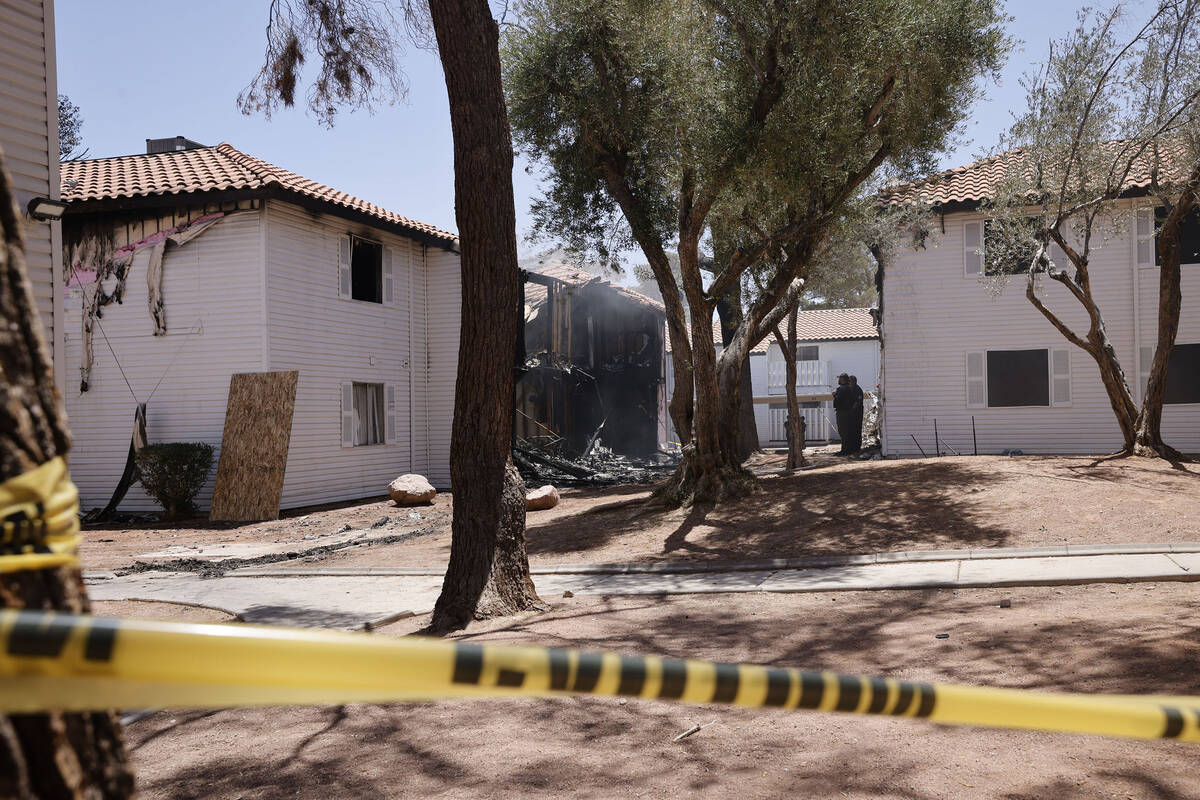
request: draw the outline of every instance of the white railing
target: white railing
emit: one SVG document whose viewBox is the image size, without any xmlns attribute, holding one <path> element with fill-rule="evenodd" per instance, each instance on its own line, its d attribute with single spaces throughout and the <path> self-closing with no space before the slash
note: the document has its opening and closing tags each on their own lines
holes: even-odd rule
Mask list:
<svg viewBox="0 0 1200 800">
<path fill-rule="evenodd" d="M 831 367 L 829 361 L 797 361 L 797 387 L 829 386 Z M 784 394 L 786 389 L 786 364 L 782 359 L 768 362 L 768 394 Z"/>
<path fill-rule="evenodd" d="M 832 413 L 827 404 L 823 404 L 819 408 L 801 408 L 800 412 L 806 422 L 805 435 L 806 441 L 828 441 L 830 437 L 830 427 L 829 418 Z M 787 438 L 786 428 L 787 408 L 771 408 L 768 413 L 769 425 L 769 437 L 771 442 L 786 442 Z"/>
</svg>

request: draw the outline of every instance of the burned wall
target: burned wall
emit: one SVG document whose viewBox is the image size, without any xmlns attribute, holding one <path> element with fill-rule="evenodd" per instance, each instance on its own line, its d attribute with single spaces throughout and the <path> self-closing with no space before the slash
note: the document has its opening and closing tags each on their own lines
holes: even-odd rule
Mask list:
<svg viewBox="0 0 1200 800">
<path fill-rule="evenodd" d="M 637 300 L 604 283 L 574 287 L 560 284 L 547 287 L 545 300 L 528 319 L 526 329 L 527 371 L 518 389 L 518 435 L 535 445 L 568 457 L 585 456 L 598 441 L 620 455 L 643 458 L 656 452 L 660 387 L 663 376 L 663 311 Z"/>
</svg>

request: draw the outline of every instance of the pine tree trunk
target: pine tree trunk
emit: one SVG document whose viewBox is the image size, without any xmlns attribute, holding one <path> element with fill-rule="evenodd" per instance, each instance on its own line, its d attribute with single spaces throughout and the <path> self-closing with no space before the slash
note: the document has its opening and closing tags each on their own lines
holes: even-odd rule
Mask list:
<svg viewBox="0 0 1200 800">
<path fill-rule="evenodd" d="M 451 448 L 453 507 L 451 558 L 429 630 L 439 632 L 462 628 L 474 619 L 542 607 L 530 578 L 524 536 L 526 491 L 511 460 L 515 346 L 518 338 L 520 279 L 517 263 L 514 198 L 511 178 L 513 153 L 502 88 L 498 48 L 498 27 L 485 0 L 431 0 L 430 9 L 448 92 L 454 151 L 456 217 L 461 241 L 462 317 Z"/>
<path fill-rule="evenodd" d="M 71 444 L 61 397 L 54 385 L 51 363 L 24 263 L 20 216 L 13 197 L 10 178 L 0 152 L 0 224 L 3 230 L 3 247 L 0 251 L 0 381 L 0 483 L 67 453 Z M 133 778 L 121 737 L 120 725 L 113 713 L 0 716 L 0 797 L 29 798 L 124 798 L 133 795 Z M 89 605 L 79 569 L 75 567 L 0 574 L 0 609 L 50 609 L 86 614 Z"/>
</svg>

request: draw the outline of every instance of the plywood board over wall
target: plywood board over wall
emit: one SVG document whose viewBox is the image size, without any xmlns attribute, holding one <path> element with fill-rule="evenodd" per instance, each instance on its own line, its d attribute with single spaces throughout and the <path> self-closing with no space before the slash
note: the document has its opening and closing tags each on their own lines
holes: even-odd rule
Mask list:
<svg viewBox="0 0 1200 800">
<path fill-rule="evenodd" d="M 222 443 L 214 491 L 209 514 L 211 520 L 228 521 L 258 521 L 278 519 L 290 438 L 298 376 L 298 371 L 238 373 L 231 376 Z"/>
</svg>

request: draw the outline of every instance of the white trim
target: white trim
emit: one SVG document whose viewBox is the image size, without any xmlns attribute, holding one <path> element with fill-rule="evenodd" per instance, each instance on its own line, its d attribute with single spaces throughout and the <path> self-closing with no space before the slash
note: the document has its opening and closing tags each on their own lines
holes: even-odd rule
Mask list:
<svg viewBox="0 0 1200 800">
<path fill-rule="evenodd" d="M 269 215 L 267 211 L 268 200 L 260 203 L 260 241 L 261 271 L 260 289 L 261 293 L 260 316 L 262 328 L 262 344 L 261 369 L 265 372 L 270 370 L 271 333 L 269 327 L 269 294 L 268 221 Z"/>
<path fill-rule="evenodd" d="M 49 197 L 54 200 L 61 199 L 60 155 L 58 148 L 56 25 L 53 0 L 44 0 L 42 4 L 43 13 L 44 59 L 47 106 L 48 164 Z M 63 258 L 62 221 L 50 222 L 51 241 L 52 307 L 51 344 L 53 379 L 61 395 L 65 397 L 65 327 L 63 323 L 65 312 L 63 295 L 65 288 L 65 272 Z"/>
</svg>

